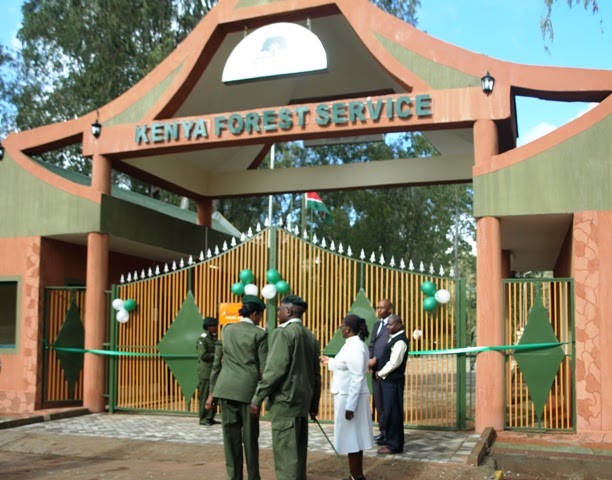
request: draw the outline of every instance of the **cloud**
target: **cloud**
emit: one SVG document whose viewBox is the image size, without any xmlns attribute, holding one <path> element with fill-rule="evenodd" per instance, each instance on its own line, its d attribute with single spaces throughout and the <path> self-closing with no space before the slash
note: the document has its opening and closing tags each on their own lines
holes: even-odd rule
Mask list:
<svg viewBox="0 0 612 480">
<path fill-rule="evenodd" d="M 538 124 L 519 137 L 517 142 L 518 146 L 521 146 L 531 142 L 553 131 L 558 128 L 558 126 L 545 122 L 543 122 Z"/>
<path fill-rule="evenodd" d="M 598 105 L 598 103 L 588 103 L 571 118 L 568 119 L 567 122 L 556 125 L 546 122 L 542 122 L 536 125 L 524 134 L 520 136 L 517 142 L 517 146 L 521 146 L 531 142 L 555 130 L 561 126 L 580 117 L 588 112 Z"/>
</svg>

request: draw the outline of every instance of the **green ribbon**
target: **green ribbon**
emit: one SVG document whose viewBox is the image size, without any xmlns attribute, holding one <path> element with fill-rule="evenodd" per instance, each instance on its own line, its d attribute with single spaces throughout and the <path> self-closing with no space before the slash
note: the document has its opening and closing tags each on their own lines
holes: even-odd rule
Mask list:
<svg viewBox="0 0 612 480">
<path fill-rule="evenodd" d="M 407 355 L 438 355 L 455 354 L 478 353 L 486 351 L 502 351 L 511 350 L 515 351 L 530 350 L 536 350 L 552 348 L 563 345 L 569 342 L 555 342 L 553 343 L 516 344 L 514 345 L 488 346 L 467 347 L 450 349 L 436 350 L 410 351 Z"/>
<path fill-rule="evenodd" d="M 133 357 L 152 357 L 175 358 L 189 358 L 194 359 L 198 358 L 198 354 L 173 354 L 151 353 L 146 353 L 122 351 L 91 349 L 87 349 L 67 347 L 55 347 L 44 342 L 45 348 L 59 351 L 77 353 L 89 353 L 99 355 Z"/>
<path fill-rule="evenodd" d="M 486 346 L 468 347 L 437 350 L 411 351 L 407 354 L 412 356 L 423 355 L 452 355 L 478 353 L 486 351 L 505 351 L 509 350 L 513 351 L 534 350 L 553 348 L 570 342 L 556 342 L 554 343 L 541 343 L 516 345 Z M 78 353 L 89 353 L 99 355 L 133 357 L 152 357 L 175 358 L 189 358 L 196 359 L 198 354 L 175 354 L 145 353 L 122 351 L 60 347 L 56 347 L 44 341 L 45 348 L 58 351 Z"/>
</svg>

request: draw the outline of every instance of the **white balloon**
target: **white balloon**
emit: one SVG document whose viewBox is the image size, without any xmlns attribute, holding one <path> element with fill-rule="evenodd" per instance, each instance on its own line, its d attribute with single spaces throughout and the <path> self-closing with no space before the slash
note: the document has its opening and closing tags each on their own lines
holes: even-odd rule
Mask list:
<svg viewBox="0 0 612 480">
<path fill-rule="evenodd" d="M 121 323 L 126 323 L 129 319 L 129 313 L 127 310 L 123 309 L 122 309 L 118 311 L 116 315 L 116 320 Z"/>
<path fill-rule="evenodd" d="M 262 296 L 267 299 L 271 299 L 275 297 L 277 293 L 277 292 L 276 288 L 274 284 L 266 284 L 262 289 Z"/>
<path fill-rule="evenodd" d="M 451 293 L 447 290 L 443 289 L 440 289 L 435 293 L 434 297 L 438 303 L 443 304 L 445 304 L 449 302 L 451 298 Z"/>
<path fill-rule="evenodd" d="M 245 284 L 244 290 L 245 294 L 250 295 L 254 295 L 255 297 L 258 293 L 258 287 L 254 284 L 247 284 L 246 286 Z"/>
<path fill-rule="evenodd" d="M 122 299 L 118 298 L 117 298 L 113 300 L 112 305 L 113 308 L 118 311 L 123 309 L 124 307 L 124 302 Z"/>
</svg>

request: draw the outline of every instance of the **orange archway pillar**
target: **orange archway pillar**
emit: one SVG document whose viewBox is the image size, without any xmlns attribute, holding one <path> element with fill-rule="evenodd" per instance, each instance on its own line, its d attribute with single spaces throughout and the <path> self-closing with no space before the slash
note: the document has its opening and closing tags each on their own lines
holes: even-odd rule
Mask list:
<svg viewBox="0 0 612 480">
<path fill-rule="evenodd" d="M 103 349 L 105 337 L 107 316 L 105 292 L 108 282 L 109 238 L 108 234 L 97 232 L 88 233 L 87 254 L 85 324 L 85 349 Z M 84 359 L 84 379 L 83 406 L 93 412 L 101 412 L 105 410 L 104 388 L 105 382 L 105 357 L 87 352 Z M 111 188 L 111 163 L 109 159 L 100 155 L 94 155 L 92 165 L 92 178 L 91 187 L 102 194 L 110 194 Z"/>
<path fill-rule="evenodd" d="M 482 217 L 477 220 L 477 346 L 503 345 L 504 338 L 501 231 L 499 219 L 494 217 Z M 504 405 L 504 352 L 483 352 L 478 354 L 476 365 L 476 396 L 475 429 L 477 433 L 482 433 L 488 426 L 498 430 L 503 430 L 505 424 Z M 492 164 L 493 158 L 498 152 L 498 132 L 493 120 L 479 120 L 474 125 L 475 161 L 476 167 L 485 167 Z"/>
</svg>

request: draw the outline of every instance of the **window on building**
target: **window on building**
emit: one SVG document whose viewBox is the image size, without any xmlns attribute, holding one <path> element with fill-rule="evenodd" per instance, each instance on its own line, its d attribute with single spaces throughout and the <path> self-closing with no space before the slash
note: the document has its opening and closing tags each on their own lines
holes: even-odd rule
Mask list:
<svg viewBox="0 0 612 480">
<path fill-rule="evenodd" d="M 0 348 L 14 348 L 16 344 L 17 330 L 17 309 L 18 287 L 18 282 L 14 281 L 0 281 Z"/>
</svg>

